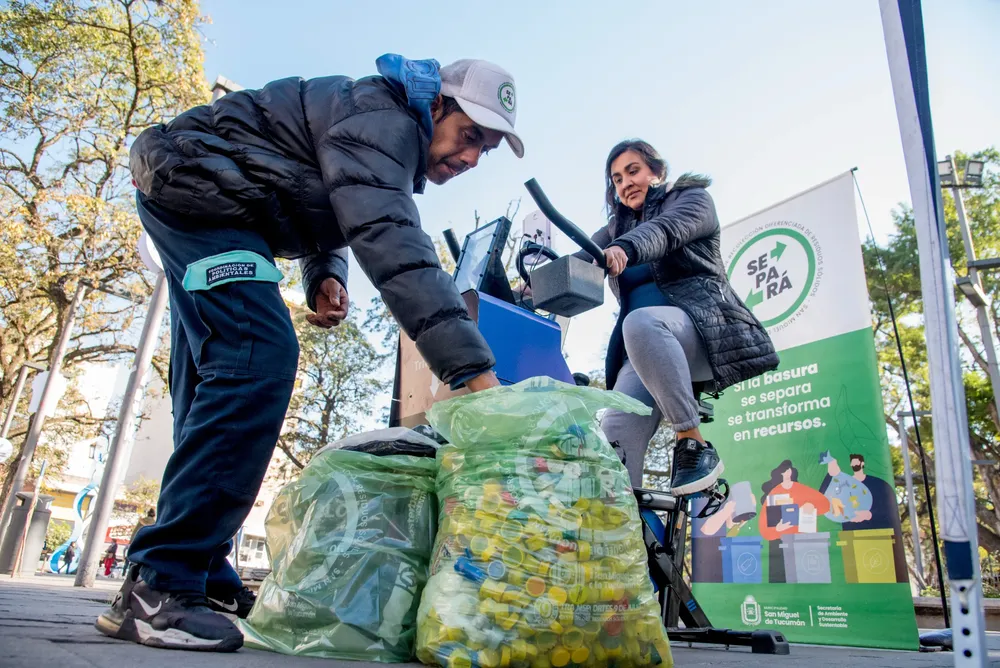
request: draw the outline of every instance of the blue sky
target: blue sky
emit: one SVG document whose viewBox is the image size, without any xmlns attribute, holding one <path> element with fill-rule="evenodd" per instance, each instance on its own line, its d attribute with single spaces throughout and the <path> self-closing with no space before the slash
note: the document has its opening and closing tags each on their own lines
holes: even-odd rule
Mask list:
<svg viewBox="0 0 1000 668">
<path fill-rule="evenodd" d="M 205 76 L 222 75 L 248 88 L 285 76 L 366 75 L 374 73 L 374 60 L 386 51 L 447 62 L 468 56 L 493 60 L 513 73 L 518 90 L 518 129 L 527 146 L 524 160 L 518 160 L 505 148 L 490 154 L 477 169 L 417 198 L 424 228 L 433 236 L 452 226 L 461 236 L 472 229 L 474 210 L 488 221 L 504 213 L 510 200 L 525 196 L 519 219 L 533 208 L 521 184 L 535 176 L 559 208 L 588 232 L 602 224 L 602 169 L 608 150 L 623 137 L 639 136 L 651 142 L 666 158 L 674 175 L 690 170 L 712 175 L 712 190 L 724 226 L 855 166 L 878 237 L 891 231 L 890 209 L 909 197 L 877 1 L 845 0 L 834 2 L 705 0 L 614 3 L 510 0 L 498 5 L 465 1 L 399 2 L 204 0 L 201 8 L 213 21 L 205 27 Z M 935 136 L 939 154 L 1000 145 L 1000 90 L 995 63 L 1000 63 L 1000 3 L 995 0 L 926 0 L 924 8 Z M 604 306 L 574 320 L 566 345 L 573 371 L 603 367 L 602 351 L 613 323 L 610 292 Z M 375 292 L 352 260 L 351 296 L 356 305 L 365 305 Z M 555 243 L 561 253 L 574 250 L 564 237 Z"/>
</svg>

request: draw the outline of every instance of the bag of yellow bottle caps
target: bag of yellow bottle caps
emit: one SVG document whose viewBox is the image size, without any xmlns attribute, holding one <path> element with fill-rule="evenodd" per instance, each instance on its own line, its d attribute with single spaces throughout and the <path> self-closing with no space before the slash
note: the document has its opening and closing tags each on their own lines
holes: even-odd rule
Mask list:
<svg viewBox="0 0 1000 668">
<path fill-rule="evenodd" d="M 598 413 L 606 408 L 648 415 L 651 409 L 624 394 L 536 378 L 435 404 L 428 413 L 428 421 L 449 442 L 437 451 L 439 520 L 429 579 L 418 610 L 417 655 L 422 662 L 452 668 L 672 667 L 669 645 L 649 576 L 638 508 L 624 467 L 598 426 Z"/>
</svg>

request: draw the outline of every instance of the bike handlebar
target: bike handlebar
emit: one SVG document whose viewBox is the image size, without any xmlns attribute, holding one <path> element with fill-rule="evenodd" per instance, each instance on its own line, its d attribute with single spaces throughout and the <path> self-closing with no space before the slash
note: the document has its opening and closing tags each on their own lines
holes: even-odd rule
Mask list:
<svg viewBox="0 0 1000 668">
<path fill-rule="evenodd" d="M 591 256 L 602 269 L 607 269 L 606 259 L 603 251 L 597 244 L 592 241 L 588 235 L 557 211 L 542 190 L 536 180 L 532 178 L 524 184 L 530 195 L 542 212 L 556 227 L 562 231 L 582 249 Z"/>
<path fill-rule="evenodd" d="M 458 240 L 453 230 L 451 228 L 444 230 L 444 237 L 448 248 L 453 259 L 456 263 L 459 261 L 461 250 Z"/>
</svg>

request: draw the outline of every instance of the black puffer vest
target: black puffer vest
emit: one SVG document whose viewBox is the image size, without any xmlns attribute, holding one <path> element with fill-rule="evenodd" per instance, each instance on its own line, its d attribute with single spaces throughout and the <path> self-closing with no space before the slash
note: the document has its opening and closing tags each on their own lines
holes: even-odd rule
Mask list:
<svg viewBox="0 0 1000 668">
<path fill-rule="evenodd" d="M 651 263 L 656 284 L 672 305 L 684 310 L 691 318 L 704 342 L 716 386 L 720 390 L 777 368 L 779 359 L 767 331 L 733 290 L 726 276 L 720 249 L 720 225 L 713 201 L 706 189 L 711 181 L 704 177 L 684 175 L 674 184 L 650 188 L 640 223 L 631 210 L 621 206 L 606 228 L 594 235 L 594 240 L 603 247 L 616 244 L 628 253 L 630 265 Z M 612 333 L 606 360 L 607 387 L 612 387 L 626 358 L 622 331 L 624 310 Z M 609 285 L 621 305 L 621 298 L 617 278 L 612 278 Z"/>
</svg>

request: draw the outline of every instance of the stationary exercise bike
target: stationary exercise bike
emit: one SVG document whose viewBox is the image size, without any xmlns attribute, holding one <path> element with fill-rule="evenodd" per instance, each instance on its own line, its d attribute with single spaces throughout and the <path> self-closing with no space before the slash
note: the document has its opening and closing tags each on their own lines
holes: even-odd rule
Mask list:
<svg viewBox="0 0 1000 668">
<path fill-rule="evenodd" d="M 638 488 L 634 490 L 643 524 L 643 539 L 647 550 L 649 570 L 659 597 L 664 624 L 671 640 L 752 647 L 752 653 L 789 654 L 789 644 L 781 633 L 764 630 L 750 632 L 714 628 L 683 577 L 688 525 L 694 499 L 700 496 L 696 518 L 706 518 L 716 513 L 729 498 L 729 484 L 720 478 L 712 487 L 689 497 L 678 497 L 663 491 Z M 603 252 L 589 237 L 557 211 L 533 178 L 525 184 L 528 191 L 545 216 L 596 261 L 600 274 L 584 268 L 585 262 L 574 256 L 558 257 L 551 249 L 535 244 L 525 244 L 519 253 L 517 266 L 523 282 L 531 287 L 534 306 L 576 316 L 583 304 L 598 297 L 595 291 L 588 291 L 599 274 L 603 299 L 603 280 L 607 270 Z M 705 397 L 717 400 L 721 394 L 713 381 L 694 382 L 692 386 L 702 424 L 714 421 L 714 408 Z M 546 264 L 529 269 L 528 258 L 549 260 Z M 584 374 L 574 374 L 575 383 L 589 385 L 589 380 Z M 621 461 L 625 462 L 625 452 L 614 444 Z"/>
<path fill-rule="evenodd" d="M 590 384 L 585 374 L 571 373 L 561 352 L 568 319 L 603 304 L 607 268 L 603 252 L 586 234 L 554 208 L 534 178 L 524 185 L 546 218 L 593 258 L 592 263 L 575 256 L 559 256 L 553 249 L 529 240 L 522 244 L 516 261 L 523 284 L 531 290 L 512 290 L 502 260 L 512 222 L 503 216 L 469 233 L 460 247 L 452 230 L 445 230 L 445 238 L 456 265 L 453 277 L 473 319 L 490 346 L 497 361 L 493 371 L 504 386 L 542 375 L 581 385 Z M 659 595 L 664 622 L 671 640 L 713 644 L 750 646 L 755 653 L 788 654 L 788 643 L 781 634 L 769 631 L 744 632 L 714 628 L 683 578 L 688 523 L 694 497 L 678 497 L 656 490 L 636 489 L 651 577 Z M 389 425 L 422 428 L 426 423 L 425 412 L 432 404 L 466 392 L 450 390 L 435 378 L 405 333 L 400 333 Z M 723 479 L 697 496 L 704 500 L 696 517 L 707 517 L 719 510 L 729 497 L 729 484 Z M 713 419 L 712 405 L 704 398 L 719 398 L 713 383 L 697 383 L 692 387 L 703 423 Z M 615 449 L 624 462 L 623 451 Z"/>
</svg>

